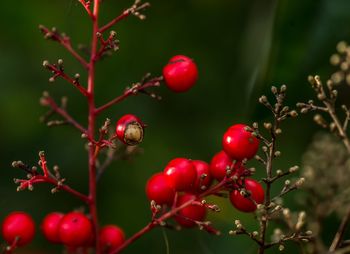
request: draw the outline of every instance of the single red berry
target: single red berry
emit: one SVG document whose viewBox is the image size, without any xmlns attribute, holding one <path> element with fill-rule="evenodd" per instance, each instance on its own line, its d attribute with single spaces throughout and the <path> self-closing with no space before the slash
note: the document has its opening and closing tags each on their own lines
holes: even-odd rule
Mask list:
<svg viewBox="0 0 350 254">
<path fill-rule="evenodd" d="M 221 151 L 214 155 L 214 156 L 211 161 L 210 166 L 210 172 L 213 177 L 217 180 L 220 181 L 224 179 L 224 178 L 227 174 L 227 169 L 231 167 L 233 162 L 233 159 L 228 156 L 224 151 Z"/>
<path fill-rule="evenodd" d="M 161 205 L 166 204 L 170 205 L 173 203 L 175 195 L 175 191 L 171 185 L 168 178 L 162 173 L 157 173 L 152 176 L 148 181 L 146 185 L 146 194 L 149 200 L 154 200 L 157 204 Z"/>
<path fill-rule="evenodd" d="M 253 179 L 248 178 L 244 180 L 244 184 L 245 188 L 249 193 L 250 191 L 250 196 L 246 197 L 241 194 L 239 190 L 235 190 L 231 192 L 230 196 L 230 200 L 234 207 L 239 210 L 243 212 L 254 212 L 257 208 L 255 203 L 250 199 L 252 199 L 258 204 L 262 204 L 264 201 L 264 190 L 261 184 Z"/>
<path fill-rule="evenodd" d="M 93 234 L 93 230 L 91 221 L 81 212 L 70 212 L 64 216 L 61 220 L 59 227 L 59 236 L 63 244 L 64 244 L 70 247 L 81 247 L 86 246 L 91 239 L 91 237 Z"/>
<path fill-rule="evenodd" d="M 35 224 L 31 216 L 24 212 L 11 212 L 4 220 L 2 226 L 2 234 L 5 241 L 10 245 L 11 245 L 18 239 L 16 246 L 23 246 L 29 244 L 33 240 L 35 232 Z"/>
<path fill-rule="evenodd" d="M 259 140 L 255 137 L 250 132 L 245 129 L 247 126 L 243 124 L 237 124 L 230 127 L 225 133 L 223 137 L 223 150 L 232 158 L 236 160 L 250 159 L 255 156 L 258 150 L 259 146 Z"/>
<path fill-rule="evenodd" d="M 175 217 L 175 219 L 181 226 L 189 228 L 192 227 L 196 226 L 196 222 L 194 221 L 202 221 L 205 219 L 206 215 L 206 209 L 204 206 L 193 204 L 191 204 L 180 210 L 179 211 Z M 177 200 L 177 207 L 181 206 L 182 205 L 190 200 L 195 198 L 195 195 L 189 194 L 186 194 L 179 196 Z"/>
<path fill-rule="evenodd" d="M 130 114 L 128 114 L 123 116 L 117 121 L 116 128 L 116 134 L 119 140 L 126 144 L 131 146 L 136 145 L 142 142 L 144 135 L 144 125 L 139 118 L 134 115 Z"/>
<path fill-rule="evenodd" d="M 108 225 L 101 228 L 99 237 L 102 250 L 107 253 L 112 253 L 110 252 L 122 245 L 125 240 L 125 235 L 122 229 L 114 225 Z"/>
<path fill-rule="evenodd" d="M 59 235 L 59 227 L 61 220 L 64 216 L 64 213 L 54 212 L 49 214 L 43 219 L 41 226 L 41 229 L 44 235 L 47 240 L 53 243 L 60 243 L 61 241 Z"/>
<path fill-rule="evenodd" d="M 192 161 L 184 158 L 177 158 L 170 161 L 164 170 L 164 174 L 167 176 L 172 187 L 177 191 L 182 191 L 191 190 L 193 187 L 197 178 L 197 173 Z"/>
<path fill-rule="evenodd" d="M 196 193 L 198 193 L 202 192 L 207 189 L 208 189 L 212 182 L 212 176 L 211 176 L 208 163 L 205 162 L 200 160 L 193 160 L 192 162 L 197 172 L 197 177 L 193 187 L 193 191 Z"/>
<path fill-rule="evenodd" d="M 171 90 L 175 92 L 185 92 L 194 86 L 197 80 L 198 76 L 198 70 L 196 65 L 192 59 L 188 57 L 182 55 L 178 55 L 171 58 L 168 63 L 163 69 L 163 74 L 167 87 Z"/>
</svg>

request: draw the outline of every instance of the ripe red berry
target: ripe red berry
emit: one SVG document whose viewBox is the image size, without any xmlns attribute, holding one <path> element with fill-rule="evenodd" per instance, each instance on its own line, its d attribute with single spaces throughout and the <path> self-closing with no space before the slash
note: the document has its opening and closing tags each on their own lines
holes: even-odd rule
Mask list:
<svg viewBox="0 0 350 254">
<path fill-rule="evenodd" d="M 15 246 L 23 246 L 29 243 L 33 240 L 35 232 L 35 225 L 33 220 L 29 214 L 22 212 L 11 212 L 4 220 L 2 226 L 2 234 L 5 241 L 10 245 L 14 243 L 17 238 L 18 240 Z"/>
<path fill-rule="evenodd" d="M 232 158 L 236 160 L 251 159 L 257 153 L 259 146 L 259 140 L 251 134 L 252 133 L 244 129 L 248 126 L 241 124 L 237 124 L 230 127 L 226 132 L 223 137 L 223 143 L 222 141 L 224 151 Z"/>
<path fill-rule="evenodd" d="M 115 249 L 122 245 L 125 240 L 125 236 L 123 230 L 118 227 L 114 225 L 108 225 L 101 228 L 99 237 L 101 246 L 103 253 L 109 253 Z"/>
<path fill-rule="evenodd" d="M 211 175 L 210 172 L 208 163 L 205 162 L 200 160 L 194 160 L 192 162 L 197 172 L 197 177 L 195 183 L 193 187 L 193 191 L 196 193 L 198 193 L 202 192 L 207 189 L 211 185 L 212 181 L 213 180 Z"/>
<path fill-rule="evenodd" d="M 195 220 L 196 221 L 202 221 L 205 219 L 206 215 L 206 208 L 200 205 L 197 205 L 191 204 L 180 210 L 176 216 L 175 215 L 175 219 L 181 226 L 189 228 L 196 226 Z M 177 207 L 178 207 L 192 199 L 195 198 L 195 195 L 189 194 L 185 194 L 180 196 L 179 195 L 177 202 Z"/>
<path fill-rule="evenodd" d="M 221 151 L 214 155 L 214 156 L 211 161 L 210 166 L 210 172 L 213 177 L 217 180 L 220 181 L 224 179 L 224 178 L 227 174 L 227 168 L 229 168 L 232 166 L 233 160 L 223 151 Z"/>
<path fill-rule="evenodd" d="M 168 178 L 162 173 L 157 173 L 152 176 L 148 181 L 146 185 L 146 194 L 149 200 L 154 200 L 157 204 L 161 205 L 166 204 L 170 205 L 173 203 L 175 195 L 175 191 L 171 185 Z"/>
<path fill-rule="evenodd" d="M 90 240 L 93 234 L 93 230 L 91 222 L 83 213 L 79 212 L 70 212 L 64 216 L 61 220 L 59 227 L 59 236 L 63 244 L 73 248 L 77 247 L 81 247 L 87 245 Z"/>
<path fill-rule="evenodd" d="M 172 187 L 177 191 L 182 191 L 191 190 L 193 187 L 197 178 L 197 173 L 192 162 L 192 161 L 189 160 L 184 158 L 177 158 L 170 161 L 164 170 L 164 174 L 167 176 Z"/>
<path fill-rule="evenodd" d="M 258 204 L 262 204 L 264 201 L 264 190 L 261 184 L 258 182 L 252 179 L 248 178 L 244 180 L 245 189 L 250 192 L 250 197 L 245 197 L 241 194 L 239 190 L 234 190 L 230 195 L 230 200 L 234 207 L 239 210 L 243 212 L 254 212 L 257 208 L 253 201 L 250 199 L 252 199 Z"/>
<path fill-rule="evenodd" d="M 47 240 L 53 243 L 60 243 L 61 241 L 59 235 L 59 227 L 61 220 L 64 216 L 64 214 L 58 212 L 54 212 L 49 214 L 43 219 L 41 226 L 41 229 L 44 235 Z"/>
<path fill-rule="evenodd" d="M 119 140 L 126 144 L 131 146 L 136 145 L 142 142 L 144 135 L 144 125 L 139 118 L 134 115 L 130 114 L 127 114 L 122 117 L 117 121 L 116 128 L 116 134 Z"/>
<path fill-rule="evenodd" d="M 171 58 L 168 63 L 163 69 L 163 74 L 167 87 L 171 90 L 175 92 L 185 92 L 195 85 L 198 77 L 198 72 L 197 67 L 193 60 L 188 57 L 182 55 L 178 55 Z"/>
</svg>

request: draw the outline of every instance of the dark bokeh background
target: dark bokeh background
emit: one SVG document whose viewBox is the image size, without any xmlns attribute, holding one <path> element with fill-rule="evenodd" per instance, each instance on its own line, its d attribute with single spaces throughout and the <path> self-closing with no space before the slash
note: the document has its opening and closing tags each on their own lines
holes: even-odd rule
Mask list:
<svg viewBox="0 0 350 254">
<path fill-rule="evenodd" d="M 258 96 L 269 91 L 271 85 L 287 84 L 289 89 L 288 98 L 291 105 L 313 95 L 306 81 L 307 75 L 317 73 L 325 77 L 333 71 L 329 64 L 329 58 L 338 40 L 349 40 L 350 2 L 346 0 L 292 1 L 227 0 L 152 0 L 152 8 L 147 11 L 147 20 L 142 22 L 133 17 L 119 24 L 115 29 L 121 42 L 121 51 L 100 63 L 97 72 L 97 100 L 98 106 L 122 92 L 124 87 L 132 82 L 137 81 L 148 71 L 156 75 L 160 74 L 162 67 L 171 56 L 179 53 L 191 56 L 196 60 L 200 71 L 199 83 L 189 92 L 184 94 L 173 94 L 163 87 L 158 91 L 165 99 L 159 102 L 140 96 L 114 107 L 103 115 L 114 120 L 126 113 L 138 114 L 149 126 L 143 145 L 144 154 L 129 162 L 120 161 L 113 164 L 106 173 L 99 184 L 99 205 L 101 222 L 119 224 L 129 236 L 149 221 L 150 213 L 144 191 L 145 182 L 149 176 L 163 168 L 170 159 L 180 156 L 209 161 L 212 155 L 220 149 L 221 137 L 227 126 L 239 122 L 265 121 L 269 113 L 257 103 Z M 53 85 L 47 84 L 48 74 L 40 65 L 45 58 L 53 62 L 63 57 L 68 74 L 79 72 L 85 77 L 81 68 L 61 47 L 53 42 L 43 40 L 37 28 L 38 24 L 57 27 L 71 36 L 74 44 L 89 42 L 91 24 L 76 0 L 30 1 L 13 1 L 2 1 L 0 20 L 0 134 L 0 180 L 0 219 L 12 210 L 24 210 L 33 215 L 38 223 L 46 213 L 57 210 L 67 212 L 80 206 L 79 201 L 63 193 L 52 196 L 47 186 L 37 186 L 32 194 L 26 191 L 17 193 L 11 178 L 20 177 L 22 173 L 9 167 L 12 161 L 20 159 L 31 164 L 36 164 L 38 150 L 45 150 L 50 164 L 59 164 L 68 183 L 85 192 L 87 188 L 87 158 L 83 142 L 76 131 L 68 127 L 49 129 L 39 122 L 39 118 L 45 111 L 38 103 L 42 90 L 48 90 L 57 99 L 64 94 L 69 96 L 69 111 L 82 122 L 86 122 L 86 105 L 84 99 L 69 85 L 60 80 Z M 234 210 L 227 201 L 216 200 L 223 210 L 220 214 L 211 217 L 215 223 L 224 233 L 220 238 L 195 230 L 166 233 L 170 247 L 170 253 L 253 253 L 255 248 L 243 237 L 231 238 L 225 233 L 233 227 L 233 219 L 240 218 L 249 228 L 254 229 L 253 216 L 242 214 Z M 283 155 L 277 166 L 286 167 L 300 163 L 301 157 L 315 130 L 310 117 L 304 117 L 288 122 L 280 142 L 280 147 Z M 134 244 L 124 253 L 166 253 L 165 240 L 161 229 L 157 229 Z M 132 1 L 119 1 L 105 0 L 101 12 L 105 23 L 130 5 Z M 26 249 L 48 253 L 60 253 L 61 247 L 48 245 L 38 233 L 34 243 Z M 328 226 L 330 234 L 336 229 L 333 223 Z M 289 198 L 290 205 L 295 207 L 295 199 Z M 291 245 L 291 253 L 295 253 L 295 246 Z"/>
</svg>

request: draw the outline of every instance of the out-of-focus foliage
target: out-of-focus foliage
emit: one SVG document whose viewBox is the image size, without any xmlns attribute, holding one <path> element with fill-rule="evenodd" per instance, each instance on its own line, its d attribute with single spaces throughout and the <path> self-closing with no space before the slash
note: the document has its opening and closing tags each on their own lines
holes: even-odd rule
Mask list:
<svg viewBox="0 0 350 254">
<path fill-rule="evenodd" d="M 193 0 L 151 0 L 152 6 L 147 12 L 147 19 L 143 23 L 133 17 L 114 28 L 121 43 L 119 52 L 99 65 L 97 72 L 97 101 L 99 105 L 123 91 L 124 87 L 140 79 L 148 70 L 155 75 L 161 73 L 162 67 L 172 55 L 180 53 L 193 57 L 199 66 L 200 76 L 198 83 L 190 92 L 183 94 L 173 94 L 163 87 L 159 91 L 165 100 L 157 102 L 145 97 L 136 97 L 113 108 L 100 118 L 108 117 L 114 120 L 126 113 L 136 114 L 149 125 L 143 145 L 144 153 L 130 161 L 115 162 L 101 179 L 99 187 L 99 203 L 101 223 L 117 223 L 130 235 L 146 223 L 150 215 L 144 189 L 147 178 L 155 172 L 160 171 L 171 158 L 181 156 L 209 161 L 212 155 L 220 149 L 222 133 L 233 123 L 241 122 L 264 121 L 268 113 L 256 102 L 259 95 L 269 89 L 270 85 L 287 84 L 290 105 L 309 97 L 312 92 L 306 81 L 307 74 L 329 75 L 332 71 L 328 63 L 337 41 L 349 40 L 350 2 L 346 0 L 295 1 Z M 87 189 L 86 179 L 87 157 L 79 133 L 68 127 L 50 129 L 39 123 L 39 117 L 45 111 L 39 105 L 38 100 L 43 90 L 47 90 L 58 99 L 61 95 L 69 95 L 68 108 L 82 123 L 86 123 L 86 104 L 82 97 L 61 80 L 52 85 L 47 83 L 48 73 L 41 68 L 42 60 L 47 59 L 53 62 L 60 58 L 65 60 L 66 71 L 73 74 L 79 72 L 85 77 L 81 68 L 58 44 L 43 40 L 37 28 L 39 24 L 54 26 L 70 35 L 74 44 L 88 43 L 90 36 L 90 24 L 80 5 L 74 0 L 32 1 L 2 1 L 0 20 L 1 35 L 0 46 L 0 131 L 1 135 L 0 186 L 0 218 L 12 210 L 25 210 L 32 214 L 38 223 L 46 213 L 56 210 L 66 212 L 81 205 L 79 201 L 63 193 L 52 196 L 47 186 L 37 186 L 33 192 L 16 192 L 16 188 L 11 179 L 23 173 L 10 168 L 12 160 L 20 159 L 32 164 L 36 163 L 38 150 L 45 150 L 50 165 L 59 164 L 63 175 L 70 184 L 83 191 Z M 223 231 L 223 236 L 217 237 L 195 230 L 180 232 L 166 231 L 171 253 L 225 253 L 229 250 L 245 253 L 254 253 L 253 244 L 241 237 L 232 238 L 226 235 L 234 219 L 239 218 L 249 227 L 254 228 L 252 215 L 237 213 L 226 200 L 218 199 L 222 212 L 211 217 L 216 225 Z M 285 127 L 279 144 L 282 155 L 275 167 L 286 168 L 300 163 L 300 159 L 316 128 L 310 119 L 303 117 Z M 155 230 L 128 249 L 125 253 L 139 253 L 146 249 L 151 253 L 165 253 L 165 244 L 161 230 Z M 105 22 L 130 5 L 132 1 L 117 1 L 105 0 L 101 11 Z M 60 253 L 60 249 L 47 243 L 39 234 L 35 242 L 24 252 Z M 326 226 L 327 240 L 336 229 L 335 219 L 331 219 Z M 291 197 L 286 200 L 293 205 L 295 198 Z M 290 253 L 295 253 L 295 246 L 290 245 Z M 261 174 L 257 167 L 257 177 Z"/>
</svg>

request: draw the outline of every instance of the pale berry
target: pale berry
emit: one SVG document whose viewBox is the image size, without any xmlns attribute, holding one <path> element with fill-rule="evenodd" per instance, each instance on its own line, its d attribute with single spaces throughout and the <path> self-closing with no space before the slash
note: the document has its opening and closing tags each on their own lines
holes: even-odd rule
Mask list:
<svg viewBox="0 0 350 254">
<path fill-rule="evenodd" d="M 144 125 L 139 118 L 134 115 L 130 114 L 128 114 L 123 116 L 117 121 L 116 126 L 116 134 L 119 140 L 123 142 L 123 143 L 131 146 L 136 145 L 142 142 L 144 135 Z"/>
</svg>

